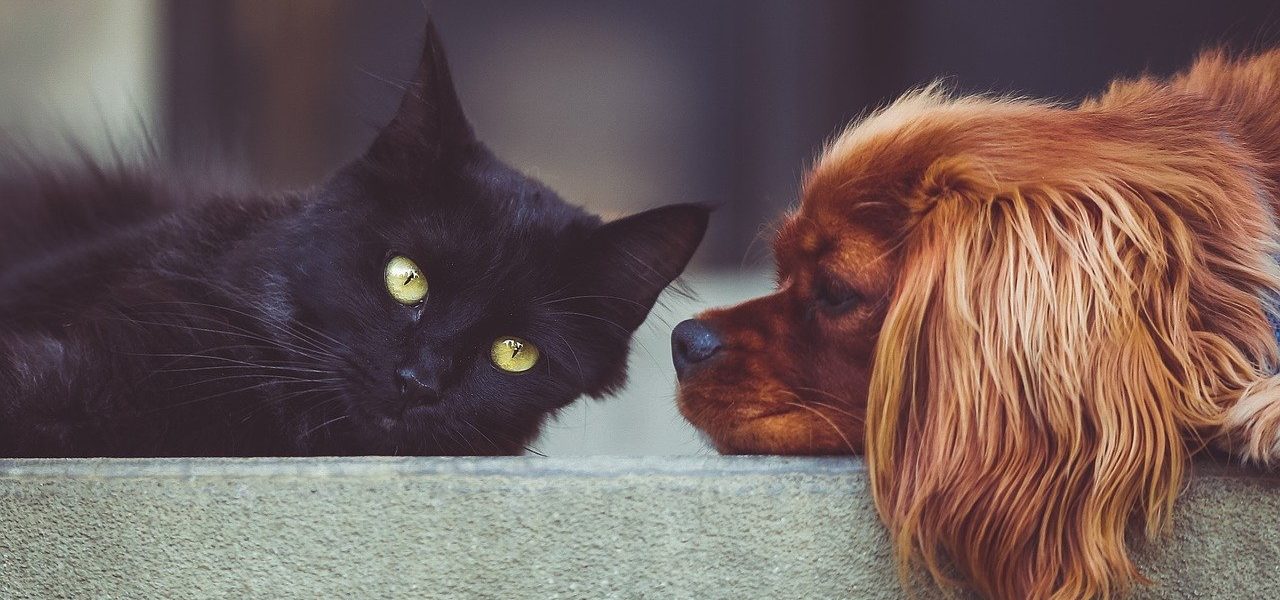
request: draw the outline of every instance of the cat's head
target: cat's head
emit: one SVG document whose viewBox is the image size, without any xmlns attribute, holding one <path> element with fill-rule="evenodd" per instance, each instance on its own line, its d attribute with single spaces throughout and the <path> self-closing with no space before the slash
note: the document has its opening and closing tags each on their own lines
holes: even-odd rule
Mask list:
<svg viewBox="0 0 1280 600">
<path fill-rule="evenodd" d="M 429 23 L 423 58 L 394 118 L 378 135 L 367 153 L 319 190 L 304 222 L 307 234 L 297 236 L 289 249 L 284 281 L 296 319 L 319 332 L 341 381 L 336 384 L 345 415 L 342 429 L 389 453 L 479 454 L 517 453 L 535 436 L 546 417 L 583 394 L 599 397 L 623 384 L 630 339 L 663 291 L 683 270 L 704 234 L 709 213 L 701 206 L 681 205 L 659 208 L 608 223 L 560 199 L 553 191 L 498 160 L 475 138 L 456 95 L 437 34 Z"/>
</svg>

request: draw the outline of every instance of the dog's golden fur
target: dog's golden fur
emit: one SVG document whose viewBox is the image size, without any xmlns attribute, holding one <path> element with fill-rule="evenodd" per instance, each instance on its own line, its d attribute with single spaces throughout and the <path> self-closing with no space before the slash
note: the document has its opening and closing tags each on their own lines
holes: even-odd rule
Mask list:
<svg viewBox="0 0 1280 600">
<path fill-rule="evenodd" d="M 781 286 L 776 294 L 701 316 L 725 339 L 722 357 L 682 382 L 680 408 L 726 452 L 865 452 L 875 499 L 904 567 L 916 561 L 944 583 L 952 576 L 986 596 L 1009 599 L 1103 597 L 1121 594 L 1142 577 L 1130 558 L 1126 536 L 1152 537 L 1166 530 L 1192 454 L 1213 443 L 1262 465 L 1280 459 L 1280 357 L 1270 317 L 1280 285 L 1279 248 L 1274 213 L 1280 193 L 1280 51 L 1242 60 L 1206 53 L 1186 73 L 1164 81 L 1148 78 L 1114 83 L 1106 93 L 1075 108 L 1019 99 L 953 98 L 932 88 L 913 93 L 846 130 L 832 142 L 806 178 L 801 209 L 784 223 L 776 243 Z M 837 315 L 808 309 L 820 278 L 837 278 L 865 301 Z"/>
</svg>

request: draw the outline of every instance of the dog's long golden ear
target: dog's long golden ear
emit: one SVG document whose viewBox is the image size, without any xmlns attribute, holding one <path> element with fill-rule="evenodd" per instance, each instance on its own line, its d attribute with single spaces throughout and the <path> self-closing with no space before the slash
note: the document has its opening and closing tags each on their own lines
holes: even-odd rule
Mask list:
<svg viewBox="0 0 1280 600">
<path fill-rule="evenodd" d="M 1126 530 L 1132 523 L 1151 537 L 1166 528 L 1191 451 L 1185 436 L 1213 435 L 1224 422 L 1224 410 L 1267 376 L 1277 354 L 1257 290 L 1276 283 L 1275 268 L 1265 266 L 1271 224 L 1264 210 L 1230 207 L 1244 204 L 1211 179 L 1202 186 L 1172 170 L 1157 183 L 1097 177 L 1086 181 L 1054 181 L 1004 188 L 966 161 L 949 159 L 928 170 L 904 249 L 903 269 L 879 339 L 868 401 L 867 458 L 877 507 L 890 529 L 903 567 L 918 560 L 942 584 L 957 574 L 988 596 L 998 598 L 1067 598 L 1107 596 L 1142 580 L 1126 549 Z M 1211 218 L 1239 232 L 1234 240 L 1214 239 L 1202 229 Z"/>
</svg>

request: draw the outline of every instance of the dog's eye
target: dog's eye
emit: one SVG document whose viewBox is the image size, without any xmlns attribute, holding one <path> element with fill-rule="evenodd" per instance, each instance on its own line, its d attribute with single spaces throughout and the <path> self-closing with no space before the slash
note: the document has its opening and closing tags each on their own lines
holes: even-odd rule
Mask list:
<svg viewBox="0 0 1280 600">
<path fill-rule="evenodd" d="M 861 295 L 850 286 L 844 283 L 828 279 L 818 281 L 815 290 L 815 299 L 817 305 L 827 311 L 836 313 L 845 312 L 859 305 L 863 299 Z"/>
</svg>

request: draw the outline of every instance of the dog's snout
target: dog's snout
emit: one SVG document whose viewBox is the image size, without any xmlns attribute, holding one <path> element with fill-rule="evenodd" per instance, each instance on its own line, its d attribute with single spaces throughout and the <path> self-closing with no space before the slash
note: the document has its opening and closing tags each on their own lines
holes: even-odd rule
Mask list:
<svg viewBox="0 0 1280 600">
<path fill-rule="evenodd" d="M 705 322 L 695 319 L 689 319 L 678 324 L 672 332 L 672 348 L 673 360 L 678 378 L 682 378 L 697 365 L 709 359 L 719 351 L 722 345 L 719 337 Z"/>
</svg>

